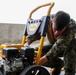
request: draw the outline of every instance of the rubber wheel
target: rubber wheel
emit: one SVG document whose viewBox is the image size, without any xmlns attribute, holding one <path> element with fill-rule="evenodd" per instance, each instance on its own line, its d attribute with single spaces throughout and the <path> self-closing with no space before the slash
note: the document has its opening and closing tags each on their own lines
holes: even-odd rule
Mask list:
<svg viewBox="0 0 76 75">
<path fill-rule="evenodd" d="M 27 67 L 29 68 L 24 69 L 20 75 L 50 75 L 50 74 L 44 67 L 37 65 L 33 65 L 31 66 Z"/>
</svg>

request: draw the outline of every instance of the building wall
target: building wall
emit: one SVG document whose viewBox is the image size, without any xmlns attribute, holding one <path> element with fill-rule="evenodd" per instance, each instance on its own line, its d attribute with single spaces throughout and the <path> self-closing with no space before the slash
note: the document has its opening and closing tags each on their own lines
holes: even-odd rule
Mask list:
<svg viewBox="0 0 76 75">
<path fill-rule="evenodd" d="M 24 31 L 25 25 L 23 24 L 14 24 L 4 23 L 0 23 L 0 44 L 5 43 L 21 43 Z"/>
</svg>

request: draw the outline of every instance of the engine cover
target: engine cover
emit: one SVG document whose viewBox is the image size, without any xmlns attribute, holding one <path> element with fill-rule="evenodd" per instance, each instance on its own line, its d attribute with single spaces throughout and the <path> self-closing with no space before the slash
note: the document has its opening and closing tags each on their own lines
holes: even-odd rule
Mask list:
<svg viewBox="0 0 76 75">
<path fill-rule="evenodd" d="M 5 55 L 9 61 L 10 60 L 12 59 L 10 58 L 16 57 L 18 54 L 18 49 L 16 48 L 3 48 L 2 52 L 3 50 L 3 55 Z"/>
<path fill-rule="evenodd" d="M 27 58 L 27 61 L 31 64 L 33 64 L 34 54 L 34 48 L 28 48 L 22 47 L 20 50 L 20 54 Z"/>
</svg>

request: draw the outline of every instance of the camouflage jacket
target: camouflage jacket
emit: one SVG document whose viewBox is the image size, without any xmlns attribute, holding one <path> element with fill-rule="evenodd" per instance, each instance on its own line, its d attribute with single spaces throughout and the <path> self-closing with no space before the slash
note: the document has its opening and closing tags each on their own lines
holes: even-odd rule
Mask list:
<svg viewBox="0 0 76 75">
<path fill-rule="evenodd" d="M 46 53 L 46 55 L 48 58 L 49 59 L 51 58 L 49 57 L 54 58 L 55 57 L 60 53 L 67 50 L 71 42 L 75 37 L 76 33 L 76 23 L 72 18 L 69 23 L 69 26 L 68 27 L 63 34 L 58 37 L 56 41 L 53 45 L 51 49 Z"/>
</svg>

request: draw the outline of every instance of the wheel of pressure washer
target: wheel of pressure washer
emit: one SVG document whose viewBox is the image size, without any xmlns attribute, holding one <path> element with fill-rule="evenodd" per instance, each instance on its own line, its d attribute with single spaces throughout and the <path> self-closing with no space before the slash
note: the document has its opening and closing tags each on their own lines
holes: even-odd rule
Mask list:
<svg viewBox="0 0 76 75">
<path fill-rule="evenodd" d="M 27 68 L 23 70 L 25 71 L 21 71 L 23 72 L 19 75 L 50 75 L 50 72 L 49 74 L 48 70 L 41 66 L 37 65 L 34 65 L 30 66 Z"/>
</svg>

